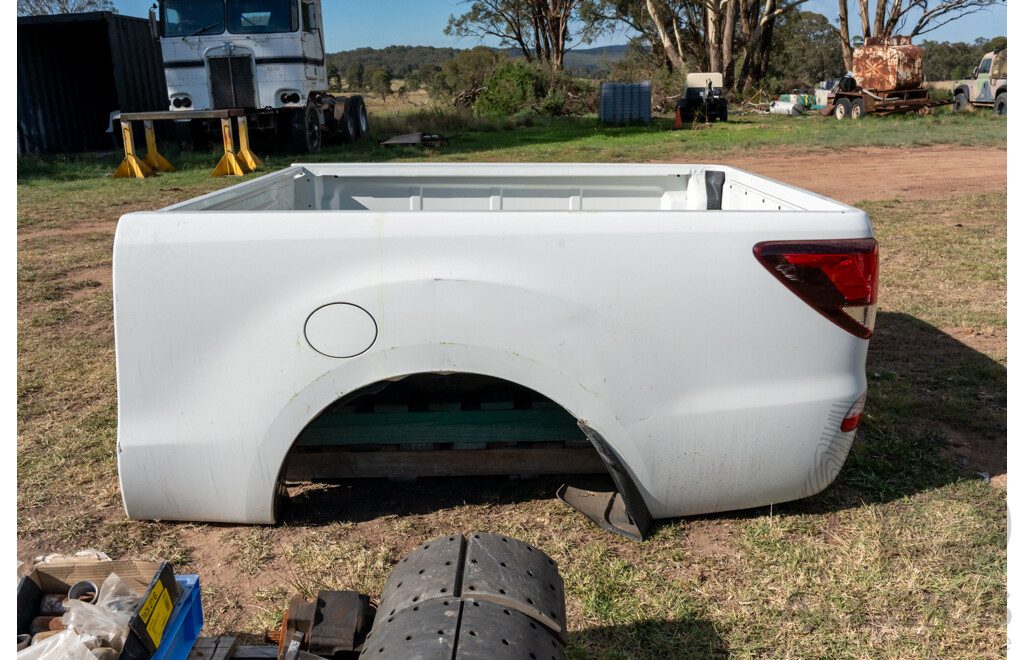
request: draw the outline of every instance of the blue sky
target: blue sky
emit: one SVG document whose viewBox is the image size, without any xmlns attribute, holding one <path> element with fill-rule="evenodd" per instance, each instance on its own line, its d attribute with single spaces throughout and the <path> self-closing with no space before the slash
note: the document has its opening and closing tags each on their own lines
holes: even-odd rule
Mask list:
<svg viewBox="0 0 1024 660">
<path fill-rule="evenodd" d="M 476 40 L 447 37 L 443 32 L 449 16 L 463 12 L 465 7 L 455 0 L 324 0 L 325 41 L 328 53 L 362 47 L 382 48 L 389 45 L 423 45 L 439 47 L 467 48 L 478 44 Z M 972 41 L 980 36 L 988 38 L 1007 34 L 1007 12 L 1005 4 L 962 19 L 921 37 L 938 41 Z M 154 0 L 113 0 L 120 14 L 145 17 Z M 803 6 L 806 10 L 818 12 L 837 22 L 838 13 L 836 0 L 810 0 Z M 622 33 L 601 38 L 595 45 L 624 44 L 627 39 Z M 859 20 L 854 0 L 850 4 L 851 31 L 855 34 L 859 33 Z"/>
</svg>

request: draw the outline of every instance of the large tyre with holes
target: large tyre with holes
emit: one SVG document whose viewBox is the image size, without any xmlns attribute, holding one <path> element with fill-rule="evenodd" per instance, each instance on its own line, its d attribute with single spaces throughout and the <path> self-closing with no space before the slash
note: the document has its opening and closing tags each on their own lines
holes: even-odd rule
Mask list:
<svg viewBox="0 0 1024 660">
<path fill-rule="evenodd" d="M 851 109 L 851 101 L 847 98 L 840 98 L 835 105 L 834 115 L 837 120 L 844 120 L 850 115 Z"/>
<path fill-rule="evenodd" d="M 857 120 L 863 117 L 864 113 L 864 100 L 859 98 L 851 101 L 849 117 L 853 120 Z"/>
<path fill-rule="evenodd" d="M 1007 93 L 1005 92 L 997 94 L 993 107 L 994 112 L 996 115 L 1003 116 L 1007 114 Z"/>
<path fill-rule="evenodd" d="M 318 152 L 322 145 L 322 135 L 318 113 L 314 104 L 310 101 L 304 108 L 293 111 L 291 119 L 291 139 L 293 148 L 300 153 L 313 154 Z"/>
<path fill-rule="evenodd" d="M 962 113 L 968 111 L 971 107 L 966 95 L 962 92 L 955 93 L 953 108 L 954 113 Z"/>
<path fill-rule="evenodd" d="M 361 139 L 367 135 L 369 131 L 367 111 L 363 97 L 358 95 L 351 97 L 352 113 L 355 130 L 355 135 L 354 139 Z"/>
<path fill-rule="evenodd" d="M 377 660 L 405 660 L 416 658 L 519 660 L 528 658 L 562 660 L 567 639 L 564 579 L 559 575 L 557 564 L 540 549 L 510 536 L 480 532 L 439 537 L 420 546 L 397 563 L 385 582 L 371 630 L 366 634 L 362 657 Z"/>
</svg>

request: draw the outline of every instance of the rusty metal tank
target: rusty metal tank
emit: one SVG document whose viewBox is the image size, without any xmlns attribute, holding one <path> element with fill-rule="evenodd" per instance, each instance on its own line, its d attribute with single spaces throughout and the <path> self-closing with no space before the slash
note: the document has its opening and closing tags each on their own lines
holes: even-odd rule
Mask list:
<svg viewBox="0 0 1024 660">
<path fill-rule="evenodd" d="M 853 52 L 853 76 L 859 86 L 864 89 L 880 91 L 894 91 L 920 88 L 923 82 L 923 48 L 910 44 L 911 38 L 899 35 L 886 38 L 868 37 L 864 45 Z"/>
</svg>

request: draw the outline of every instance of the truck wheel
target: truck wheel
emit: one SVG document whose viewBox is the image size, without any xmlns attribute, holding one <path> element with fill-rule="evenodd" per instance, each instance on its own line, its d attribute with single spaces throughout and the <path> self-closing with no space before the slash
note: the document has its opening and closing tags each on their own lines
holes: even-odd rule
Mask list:
<svg viewBox="0 0 1024 660">
<path fill-rule="evenodd" d="M 342 140 L 346 144 L 354 141 L 358 138 L 357 130 L 353 108 L 354 104 L 351 97 L 344 102 L 344 106 L 340 122 L 341 126 Z"/>
<path fill-rule="evenodd" d="M 851 101 L 847 98 L 840 98 L 835 105 L 834 115 L 837 120 L 843 120 L 851 113 Z"/>
<path fill-rule="evenodd" d="M 317 110 L 314 104 L 310 102 L 302 109 L 293 111 L 291 122 L 291 137 L 293 146 L 298 152 L 311 154 L 319 152 L 322 142 L 322 137 Z"/>
<path fill-rule="evenodd" d="M 953 106 L 953 111 L 956 113 L 961 113 L 967 111 L 969 108 L 969 103 L 965 94 L 961 92 L 955 93 L 955 98 Z"/>
<path fill-rule="evenodd" d="M 864 100 L 859 98 L 852 101 L 850 107 L 850 118 L 854 120 L 860 119 L 864 113 Z"/>
<path fill-rule="evenodd" d="M 720 110 L 719 119 L 722 122 L 728 122 L 728 107 L 724 104 Z"/>
<path fill-rule="evenodd" d="M 355 128 L 355 139 L 361 139 L 368 134 L 368 118 L 364 100 L 361 96 L 357 95 L 352 97 L 353 105 L 353 113 Z"/>
<path fill-rule="evenodd" d="M 994 103 L 993 109 L 996 115 L 1003 116 L 1007 114 L 1007 96 L 1006 92 L 998 94 Z"/>
</svg>

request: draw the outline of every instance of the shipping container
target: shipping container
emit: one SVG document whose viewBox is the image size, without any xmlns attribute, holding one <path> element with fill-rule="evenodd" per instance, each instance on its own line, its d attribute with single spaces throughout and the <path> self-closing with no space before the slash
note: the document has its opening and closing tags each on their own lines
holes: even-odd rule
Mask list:
<svg viewBox="0 0 1024 660">
<path fill-rule="evenodd" d="M 147 20 L 106 12 L 90 12 L 77 14 L 18 17 L 18 153 L 62 153 L 109 149 L 115 146 L 107 130 L 111 123 L 111 113 L 167 110 L 169 105 L 159 43 L 152 38 Z"/>
</svg>

